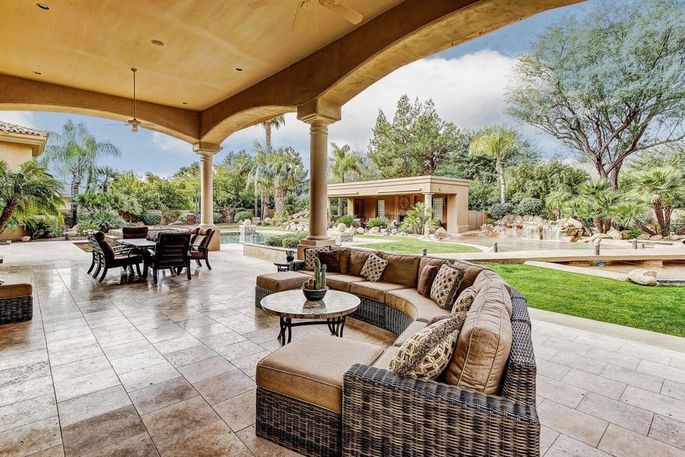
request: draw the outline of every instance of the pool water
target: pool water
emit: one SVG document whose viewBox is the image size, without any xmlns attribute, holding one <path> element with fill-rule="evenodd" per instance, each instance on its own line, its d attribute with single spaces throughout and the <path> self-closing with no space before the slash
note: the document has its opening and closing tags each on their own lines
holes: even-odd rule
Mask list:
<svg viewBox="0 0 685 457">
<path fill-rule="evenodd" d="M 239 232 L 221 232 L 220 240 L 221 244 L 236 244 L 240 243 L 240 239 Z M 253 236 L 249 236 L 244 240 L 249 243 L 260 244 L 265 244 L 266 239 L 271 235 L 261 233 L 257 233 Z"/>
</svg>

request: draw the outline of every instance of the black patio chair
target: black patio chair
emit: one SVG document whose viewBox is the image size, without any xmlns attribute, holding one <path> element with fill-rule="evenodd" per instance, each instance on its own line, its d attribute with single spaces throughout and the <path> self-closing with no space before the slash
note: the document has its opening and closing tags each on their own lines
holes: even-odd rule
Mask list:
<svg viewBox="0 0 685 457">
<path fill-rule="evenodd" d="M 149 252 L 145 255 L 143 276 L 147 278 L 148 270 L 151 266 L 153 270 L 153 280 L 156 285 L 158 281 L 158 270 L 170 269 L 173 273 L 179 274 L 184 267 L 187 272 L 187 279 L 191 280 L 189 248 L 190 242 L 190 233 L 160 233 L 157 239 L 156 245 L 153 253 Z"/>
<path fill-rule="evenodd" d="M 190 257 L 195 260 L 198 266 L 202 266 L 201 260 L 204 260 L 207 267 L 210 271 L 212 269 L 208 260 L 209 244 L 215 234 L 215 230 L 211 228 L 205 228 L 197 227 L 191 231 L 190 253 Z"/>
<path fill-rule="evenodd" d="M 97 269 L 93 276 L 97 278 L 100 270 L 104 268 L 102 274 L 99 279 L 99 282 L 102 282 L 106 276 L 109 269 L 120 267 L 123 269 L 132 271 L 132 268 L 135 264 L 139 277 L 141 274 L 140 265 L 143 261 L 143 257 L 135 252 L 128 249 L 123 250 L 114 248 L 105 240 L 105 236 L 103 232 L 99 231 L 92 235 L 97 245 L 99 261 Z"/>
</svg>

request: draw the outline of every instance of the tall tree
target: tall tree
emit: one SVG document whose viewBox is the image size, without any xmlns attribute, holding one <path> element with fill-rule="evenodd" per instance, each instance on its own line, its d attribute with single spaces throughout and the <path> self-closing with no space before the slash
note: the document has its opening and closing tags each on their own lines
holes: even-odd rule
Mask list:
<svg viewBox="0 0 685 457">
<path fill-rule="evenodd" d="M 272 130 L 274 129 L 278 130 L 282 126 L 285 124 L 285 119 L 283 115 L 279 115 L 261 123 L 265 131 L 265 148 L 267 153 L 270 153 L 272 149 Z"/>
<path fill-rule="evenodd" d="M 334 181 L 344 183 L 348 177 L 360 177 L 364 172 L 364 164 L 360 155 L 353 151 L 349 145 L 338 146 L 336 143 L 331 143 L 332 150 L 331 153 L 332 158 L 331 175 Z M 338 198 L 338 216 L 343 215 L 343 198 Z"/>
<path fill-rule="evenodd" d="M 286 191 L 293 186 L 304 179 L 306 175 L 300 155 L 291 147 L 274 150 L 269 157 L 269 173 L 272 182 L 271 185 L 274 190 L 275 210 L 275 216 L 283 216 L 285 213 L 285 207 Z"/>
<path fill-rule="evenodd" d="M 254 165 L 248 177 L 254 190 L 255 204 L 255 216 L 258 215 L 259 200 L 261 199 L 261 211 L 260 216 L 264 218 L 264 196 L 270 192 L 272 187 L 272 178 L 270 172 L 271 172 L 269 164 L 269 155 L 259 143 L 255 144 Z"/>
<path fill-rule="evenodd" d="M 35 215 L 49 215 L 60 216 L 60 210 L 64 201 L 60 194 L 61 184 L 50 175 L 45 169 L 32 161 L 22 164 L 19 172 L 12 172 L 5 161 L 0 161 L 0 234 L 6 229 L 8 222 L 13 221 L 22 222 Z"/>
<path fill-rule="evenodd" d="M 448 155 L 452 151 L 459 147 L 459 141 L 462 134 L 455 125 L 440 118 L 431 99 L 423 103 L 417 99 L 412 105 L 408 96 L 403 95 L 398 101 L 393 120 L 389 122 L 383 111 L 379 111 L 369 146 L 369 157 L 377 167 L 382 177 L 386 178 L 432 174 Z"/>
<path fill-rule="evenodd" d="M 43 163 L 51 166 L 70 179 L 72 224 L 76 225 L 78 221 L 78 209 L 77 198 L 84 178 L 93 171 L 97 164 L 98 159 L 105 157 L 117 157 L 121 154 L 116 146 L 108 142 L 98 142 L 94 136 L 88 131 L 84 123 L 74 124 L 70 119 L 63 127 L 62 133 L 50 133 L 43 157 Z"/>
<path fill-rule="evenodd" d="M 533 51 L 521 57 L 515 69 L 517 80 L 509 92 L 510 113 L 556 138 L 591 161 L 601 179 L 607 179 L 614 190 L 619 186 L 618 176 L 625 160 L 634 153 L 684 139 L 685 102 L 685 8 L 680 0 L 647 0 L 639 2 L 602 3 L 581 22 L 571 18 L 549 29 L 540 35 Z"/>
<path fill-rule="evenodd" d="M 517 133 L 513 130 L 502 127 L 492 127 L 485 129 L 476 136 L 471 143 L 469 150 L 470 154 L 476 156 L 485 156 L 495 160 L 495 167 L 497 172 L 500 189 L 500 203 L 505 203 L 506 199 L 506 192 L 505 171 L 504 164 L 507 157 L 515 153 L 519 146 L 519 141 Z"/>
</svg>

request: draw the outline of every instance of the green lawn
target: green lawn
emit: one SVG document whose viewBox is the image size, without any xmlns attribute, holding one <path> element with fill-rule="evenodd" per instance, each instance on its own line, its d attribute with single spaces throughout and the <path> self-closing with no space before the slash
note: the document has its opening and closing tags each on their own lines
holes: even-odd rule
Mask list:
<svg viewBox="0 0 685 457">
<path fill-rule="evenodd" d="M 434 242 L 421 240 L 411 237 L 405 237 L 385 236 L 381 237 L 365 236 L 361 236 L 364 238 L 375 238 L 392 241 L 359 245 L 359 247 L 378 250 L 391 253 L 404 254 L 421 254 L 423 249 L 428 249 L 428 254 L 445 253 L 481 252 L 479 249 L 469 246 L 448 242 Z"/>
<path fill-rule="evenodd" d="M 490 266 L 521 292 L 527 299 L 530 307 L 606 322 L 668 334 L 685 337 L 685 287 L 644 287 L 631 283 L 525 265 L 491 264 Z"/>
</svg>

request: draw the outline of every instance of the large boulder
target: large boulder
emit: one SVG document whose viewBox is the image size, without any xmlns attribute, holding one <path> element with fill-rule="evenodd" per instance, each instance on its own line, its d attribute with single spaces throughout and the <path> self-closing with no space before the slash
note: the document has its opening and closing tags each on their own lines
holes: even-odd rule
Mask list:
<svg viewBox="0 0 685 457">
<path fill-rule="evenodd" d="M 622 232 L 613 227 L 612 227 L 608 230 L 607 234 L 612 238 L 610 239 L 619 240 L 624 239 L 624 232 Z"/>
<path fill-rule="evenodd" d="M 442 240 L 449 238 L 448 233 L 443 227 L 439 227 L 434 233 L 435 238 Z"/>
<path fill-rule="evenodd" d="M 347 230 L 347 226 L 343 223 L 339 223 L 336 228 L 337 231 L 343 233 L 341 232 L 345 232 Z"/>
<path fill-rule="evenodd" d="M 650 239 L 650 235 L 648 234 L 642 234 L 637 237 L 638 240 L 648 240 Z"/>
<path fill-rule="evenodd" d="M 369 229 L 369 233 L 376 234 L 380 233 L 380 228 L 378 227 L 373 227 Z"/>
<path fill-rule="evenodd" d="M 583 228 L 583 226 L 581 222 L 573 218 L 570 218 L 566 220 L 567 225 L 568 224 L 571 225 L 576 228 L 581 229 Z"/>
<path fill-rule="evenodd" d="M 357 227 L 359 228 L 356 228 L 355 232 L 358 234 L 364 234 L 365 232 L 363 228 L 361 227 Z"/>
<path fill-rule="evenodd" d="M 658 241 L 663 239 L 663 236 L 661 235 L 654 235 L 649 238 L 649 240 L 654 241 Z"/>
<path fill-rule="evenodd" d="M 641 269 L 635 269 L 628 272 L 627 279 L 632 282 L 640 285 L 649 286 L 657 286 L 657 272 L 653 270 Z"/>
</svg>

